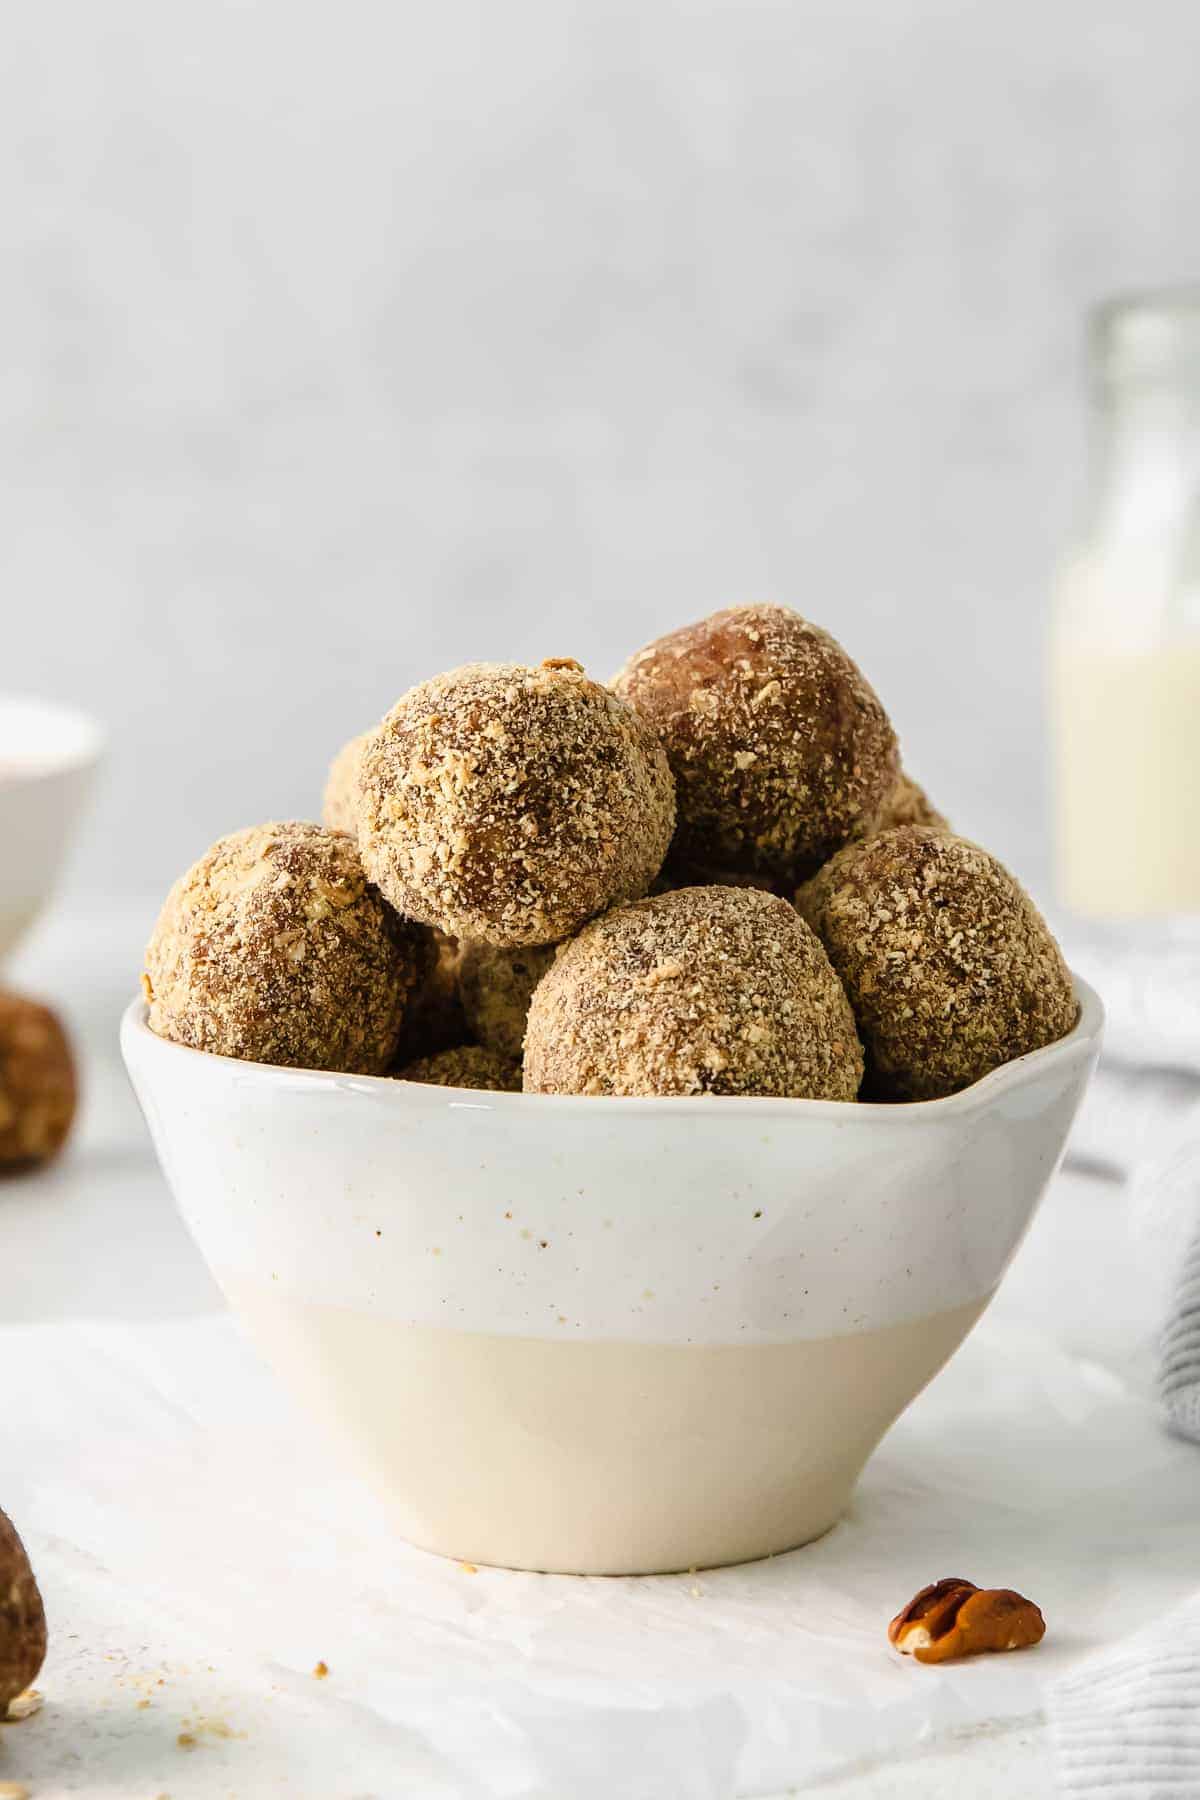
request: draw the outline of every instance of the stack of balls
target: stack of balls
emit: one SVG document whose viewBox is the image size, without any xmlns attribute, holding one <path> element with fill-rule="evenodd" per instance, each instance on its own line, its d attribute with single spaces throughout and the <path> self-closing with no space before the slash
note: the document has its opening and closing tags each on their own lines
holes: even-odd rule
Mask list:
<svg viewBox="0 0 1200 1800">
<path fill-rule="evenodd" d="M 274 823 L 241 831 L 215 844 L 171 890 L 148 947 L 144 983 L 152 1029 L 176 1042 L 236 1058 L 479 1089 L 591 1095 L 741 1095 L 906 1101 L 943 1097 L 1072 1030 L 1078 1012 L 1070 977 L 1052 935 L 1022 888 L 989 853 L 955 835 L 900 766 L 895 733 L 873 688 L 831 636 L 783 607 L 730 608 L 642 648 L 606 688 L 571 661 L 468 665 L 416 686 L 332 764 L 322 823 Z"/>
</svg>

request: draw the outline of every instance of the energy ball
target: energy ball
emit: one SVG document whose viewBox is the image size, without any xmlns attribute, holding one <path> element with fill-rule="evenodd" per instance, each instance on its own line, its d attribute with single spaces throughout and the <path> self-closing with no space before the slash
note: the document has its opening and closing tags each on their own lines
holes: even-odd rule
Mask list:
<svg viewBox="0 0 1200 1800">
<path fill-rule="evenodd" d="M 637 653 L 614 680 L 614 689 L 649 720 L 664 746 L 677 782 L 678 823 L 671 859 L 683 865 L 760 873 L 794 888 L 876 815 L 897 778 L 896 738 L 881 703 L 854 663 L 829 634 L 779 605 L 755 605 L 728 609 L 659 639 Z"/>
<path fill-rule="evenodd" d="M 821 938 L 850 998 L 867 1053 L 867 1088 L 874 1098 L 900 1100 L 931 1100 L 963 1089 L 1006 1062 L 1059 1039 L 1073 1028 L 1079 1014 L 1071 977 L 1053 936 L 1025 891 L 992 855 L 970 842 L 934 828 L 907 825 L 843 849 L 796 895 L 796 907 Z"/>
<path fill-rule="evenodd" d="M 363 746 L 359 773 L 358 838 L 366 870 L 396 909 L 454 936 L 511 947 L 557 942 L 605 907 L 644 894 L 662 864 L 674 825 L 674 786 L 665 757 L 652 732 L 631 708 L 568 660 L 553 659 L 533 668 L 512 664 L 470 664 L 421 684 L 404 696 Z"/>
<path fill-rule="evenodd" d="M 151 1028 L 161 1036 L 195 1048 L 264 1063 L 363 1073 L 383 1073 L 393 1057 L 411 994 L 424 974 L 425 951 L 413 929 L 398 919 L 367 880 L 352 839 L 310 823 L 288 822 L 248 828 L 220 840 L 172 887 L 148 945 L 143 983 Z"/>
<path fill-rule="evenodd" d="M 868 828 L 858 835 L 865 838 L 904 825 L 921 825 L 945 831 L 950 831 L 949 822 L 930 802 L 924 790 L 901 769 L 880 810 Z"/>
<path fill-rule="evenodd" d="M 42 1163 L 55 1156 L 67 1139 L 76 1109 L 77 1089 L 74 1061 L 69 1041 L 55 1013 L 40 1003 L 8 991 L 0 991 L 0 1174 Z"/>
<path fill-rule="evenodd" d="M 322 821 L 327 829 L 345 832 L 353 838 L 356 834 L 357 779 L 360 753 L 367 734 L 361 734 L 348 742 L 338 753 L 330 767 L 324 791 L 322 807 Z"/>
<path fill-rule="evenodd" d="M 31 1686 L 43 1666 L 48 1644 L 47 1622 L 42 1599 L 25 1547 L 10 1518 L 0 1510 L 0 1721 L 8 1714 L 11 1702 Z"/>
<path fill-rule="evenodd" d="M 522 1083 L 520 1061 L 479 1045 L 469 1044 L 445 1050 L 435 1055 L 418 1060 L 396 1072 L 399 1079 L 423 1084 L 504 1092 L 520 1092 Z"/>
<path fill-rule="evenodd" d="M 608 913 L 564 947 L 534 993 L 525 1039 L 524 1088 L 530 1092 L 596 1095 L 768 1095 L 853 1101 L 863 1074 L 863 1056 L 848 1001 L 818 940 L 784 900 L 754 889 L 714 886 L 679 889 Z"/>
<path fill-rule="evenodd" d="M 464 1043 L 470 1036 L 459 993 L 458 980 L 460 948 L 456 940 L 427 927 L 415 926 L 426 949 L 426 972 L 415 993 L 406 1014 L 396 1057 L 397 1062 L 406 1063 Z"/>
<path fill-rule="evenodd" d="M 477 942 L 465 942 L 460 948 L 458 987 L 463 1010 L 471 1035 L 484 1045 L 510 1058 L 521 1057 L 527 1016 L 534 990 L 554 960 L 555 946 L 508 949 Z"/>
<path fill-rule="evenodd" d="M 679 863 L 669 857 L 653 887 L 651 893 L 662 893 L 685 887 L 702 886 L 727 886 L 752 888 L 786 897 L 791 894 L 787 885 L 765 875 L 751 872 L 716 869 Z"/>
</svg>

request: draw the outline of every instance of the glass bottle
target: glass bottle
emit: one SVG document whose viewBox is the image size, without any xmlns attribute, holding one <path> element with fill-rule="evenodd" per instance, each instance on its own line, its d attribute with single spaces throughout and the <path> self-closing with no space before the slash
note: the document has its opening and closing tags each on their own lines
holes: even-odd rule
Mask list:
<svg viewBox="0 0 1200 1800">
<path fill-rule="evenodd" d="M 1090 515 L 1081 544 L 1067 562 L 1059 588 L 1054 649 L 1054 702 L 1058 771 L 1058 848 L 1061 897 L 1073 912 L 1092 918 L 1127 919 L 1200 915 L 1200 290 L 1147 296 L 1105 305 L 1094 317 L 1091 342 L 1096 448 Z"/>
</svg>

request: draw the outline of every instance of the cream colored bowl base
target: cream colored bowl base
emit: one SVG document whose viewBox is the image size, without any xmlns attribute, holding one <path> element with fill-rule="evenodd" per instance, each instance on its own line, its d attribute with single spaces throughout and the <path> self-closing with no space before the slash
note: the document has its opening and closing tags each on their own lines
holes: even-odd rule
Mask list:
<svg viewBox="0 0 1200 1800">
<path fill-rule="evenodd" d="M 316 1409 L 391 1508 L 400 1533 L 422 1548 L 477 1563 L 577 1574 L 638 1574 L 740 1562 L 798 1546 L 826 1532 L 843 1512 L 863 1463 L 898 1414 L 950 1356 L 983 1311 L 985 1299 L 900 1326 L 784 1343 L 712 1346 L 575 1340 L 491 1334 L 403 1324 L 362 1310 L 289 1300 L 267 1284 L 218 1271 L 228 1296 L 265 1356 L 301 1401 Z"/>
</svg>

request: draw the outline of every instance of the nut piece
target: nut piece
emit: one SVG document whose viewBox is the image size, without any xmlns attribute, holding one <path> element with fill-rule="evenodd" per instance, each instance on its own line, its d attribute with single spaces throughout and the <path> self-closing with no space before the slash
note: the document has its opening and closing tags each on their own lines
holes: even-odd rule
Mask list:
<svg viewBox="0 0 1200 1800">
<path fill-rule="evenodd" d="M 54 1013 L 39 1003 L 10 992 L 0 991 L 0 1173 L 36 1165 L 54 1156 L 66 1141 L 75 1113 L 77 1091 L 73 1057 L 64 1029 Z"/>
<path fill-rule="evenodd" d="M 1013 1590 L 982 1590 L 962 1578 L 945 1578 L 921 1590 L 888 1627 L 888 1639 L 897 1649 L 925 1663 L 938 1663 L 977 1654 L 1021 1649 L 1038 1643 L 1045 1634 L 1045 1622 L 1039 1607 Z"/>
<path fill-rule="evenodd" d="M 396 909 L 451 936 L 511 947 L 559 942 L 604 908 L 645 894 L 664 860 L 675 822 L 674 785 L 665 755 L 649 727 L 624 701 L 588 678 L 578 663 L 552 658 L 534 669 L 514 664 L 469 664 L 425 682 L 404 695 L 362 747 L 357 780 L 357 836 L 366 872 Z"/>
<path fill-rule="evenodd" d="M 0 1719 L 6 1715 L 10 1703 L 29 1688 L 41 1669 L 47 1649 L 47 1628 L 42 1599 L 24 1546 L 14 1526 L 5 1513 L 0 1510 Z"/>
</svg>

